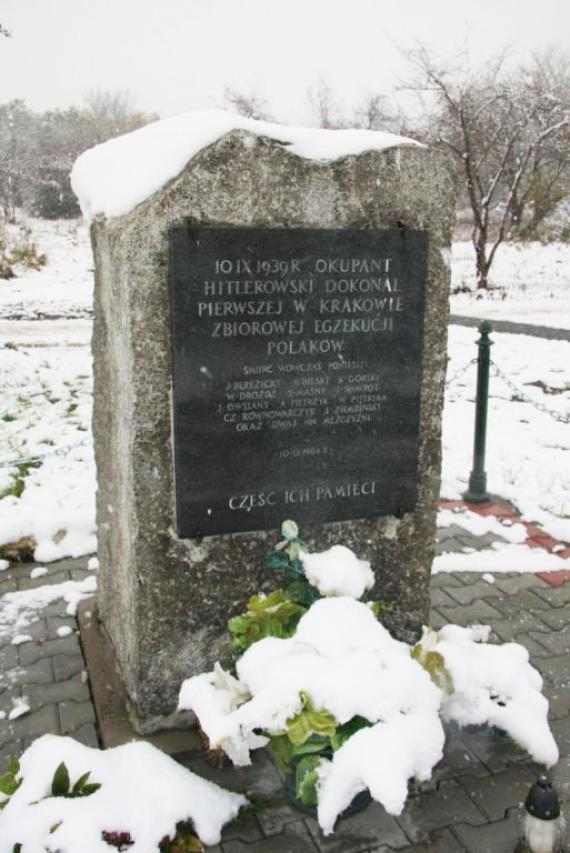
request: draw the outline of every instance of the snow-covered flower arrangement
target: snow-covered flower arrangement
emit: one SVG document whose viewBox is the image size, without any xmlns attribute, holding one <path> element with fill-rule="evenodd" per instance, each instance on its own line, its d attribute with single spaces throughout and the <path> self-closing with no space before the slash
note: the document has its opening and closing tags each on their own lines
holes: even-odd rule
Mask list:
<svg viewBox="0 0 570 853">
<path fill-rule="evenodd" d="M 506 731 L 539 762 L 550 767 L 558 761 L 558 751 L 547 722 L 548 702 L 541 693 L 542 677 L 529 663 L 528 653 L 520 644 L 488 644 L 489 628 L 448 626 L 437 632 L 425 628 L 422 640 L 413 647 L 394 639 L 377 618 L 378 609 L 357 599 L 372 586 L 373 576 L 368 563 L 360 560 L 347 548 L 338 545 L 321 554 L 309 554 L 293 522 L 283 523 L 284 539 L 270 556 L 269 565 L 290 569 L 294 579 L 287 589 L 252 598 L 247 613 L 229 622 L 236 646 L 243 653 L 236 663 L 236 676 L 224 672 L 218 663 L 213 671 L 187 679 L 180 689 L 179 708 L 194 710 L 212 748 L 222 749 L 237 766 L 251 763 L 250 750 L 269 745 L 281 767 L 294 772 L 297 799 L 306 806 L 316 804 L 319 824 L 326 835 L 332 832 L 338 817 L 365 789 L 392 814 L 400 814 L 407 798 L 409 778 L 426 781 L 442 756 L 445 737 L 441 720 L 453 720 L 462 725 L 486 723 Z"/>
</svg>

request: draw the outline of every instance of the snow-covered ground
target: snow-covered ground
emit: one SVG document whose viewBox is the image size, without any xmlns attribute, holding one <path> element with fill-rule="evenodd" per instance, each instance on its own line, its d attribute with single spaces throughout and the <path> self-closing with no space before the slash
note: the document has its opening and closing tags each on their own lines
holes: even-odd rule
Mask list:
<svg viewBox="0 0 570 853">
<path fill-rule="evenodd" d="M 526 243 L 506 243 L 500 246 L 494 259 L 490 276 L 492 290 L 476 292 L 474 248 L 470 242 L 454 242 L 452 250 L 452 290 L 468 288 L 469 293 L 461 292 L 451 296 L 451 310 L 453 314 L 489 319 L 504 320 L 541 325 L 570 330 L 570 244 L 558 243 L 542 244 L 538 242 Z"/>
<path fill-rule="evenodd" d="M 94 493 L 95 477 L 90 436 L 91 372 L 89 315 L 92 296 L 92 261 L 86 228 L 74 222 L 33 222 L 32 226 L 39 250 L 48 254 L 48 266 L 40 272 L 21 273 L 17 279 L 0 283 L 0 490 L 16 492 L 0 499 L 0 545 L 31 535 L 37 540 L 36 558 L 44 563 L 69 554 L 77 556 L 95 551 Z M 554 538 L 570 542 L 570 438 L 568 425 L 533 407 L 496 376 L 492 377 L 487 456 L 488 485 L 491 492 L 511 500 L 528 519 L 541 524 Z M 512 320 L 521 304 L 534 305 L 537 311 L 524 317 L 525 321 L 546 322 L 544 312 L 551 305 L 552 325 L 570 327 L 570 300 L 564 299 L 570 265 L 570 245 L 504 246 L 497 255 L 496 282 L 506 286 L 506 299 L 471 300 L 471 314 L 497 307 Z M 493 360 L 527 396 L 564 416 L 570 415 L 570 342 L 552 341 L 521 335 L 494 334 Z M 471 467 L 475 366 L 455 379 L 456 372 L 475 357 L 476 329 L 452 326 L 450 332 L 449 384 L 444 415 L 443 498 L 457 498 L 465 489 Z M 480 567 L 474 557 L 464 567 L 480 571 L 529 570 L 569 566 L 557 557 L 555 566 L 536 565 L 528 558 L 520 539 L 510 538 L 507 551 L 491 549 Z M 457 244 L 452 258 L 454 284 L 469 274 L 465 244 Z M 37 468 L 2 466 L 4 461 L 38 455 L 48 454 Z M 473 530 L 474 519 L 456 514 L 453 521 Z M 453 312 L 469 313 L 458 307 L 459 296 L 451 298 Z M 62 320 L 33 320 L 40 316 L 61 316 Z M 54 450 L 72 446 L 72 451 L 53 456 Z M 510 258 L 519 258 L 516 273 Z M 449 518 L 442 514 L 441 525 L 449 524 Z"/>
</svg>

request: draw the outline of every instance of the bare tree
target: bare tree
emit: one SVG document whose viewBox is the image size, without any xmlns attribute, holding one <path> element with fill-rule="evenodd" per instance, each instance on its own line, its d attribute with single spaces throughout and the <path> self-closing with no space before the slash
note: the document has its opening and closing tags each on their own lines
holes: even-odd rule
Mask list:
<svg viewBox="0 0 570 853">
<path fill-rule="evenodd" d="M 136 110 L 132 94 L 128 90 L 116 91 L 101 89 L 95 89 L 88 92 L 84 97 L 85 109 L 95 128 L 94 142 L 102 142 L 112 137 L 132 131 L 156 119 L 155 115 L 144 113 Z"/>
<path fill-rule="evenodd" d="M 385 130 L 392 129 L 395 122 L 396 116 L 393 110 L 388 106 L 386 97 L 379 93 L 372 93 L 367 95 L 356 109 L 354 114 L 353 127 L 360 127 L 371 130 Z"/>
<path fill-rule="evenodd" d="M 224 91 L 224 106 L 237 113 L 248 118 L 264 121 L 271 121 L 272 117 L 267 110 L 267 103 L 262 97 L 252 92 L 248 94 L 234 88 L 226 87 Z"/>
<path fill-rule="evenodd" d="M 313 116 L 317 122 L 319 127 L 327 129 L 341 128 L 347 125 L 346 124 L 340 113 L 337 99 L 331 87 L 325 80 L 321 78 L 316 86 L 309 88 L 307 95 Z"/>
<path fill-rule="evenodd" d="M 463 181 L 473 216 L 472 242 L 475 250 L 478 288 L 487 288 L 489 284 L 489 271 L 498 248 L 520 217 L 521 203 L 529 201 L 533 180 L 549 146 L 560 143 L 570 127 L 570 111 L 567 103 L 555 97 L 548 86 L 539 94 L 524 84 L 529 78 L 528 69 L 519 69 L 516 74 L 507 75 L 505 71 L 505 50 L 477 72 L 470 71 L 465 61 L 460 68 L 441 63 L 423 46 L 409 55 L 417 74 L 414 87 L 425 93 L 431 92 L 436 105 L 428 110 L 428 136 L 430 140 L 451 152 Z"/>
</svg>

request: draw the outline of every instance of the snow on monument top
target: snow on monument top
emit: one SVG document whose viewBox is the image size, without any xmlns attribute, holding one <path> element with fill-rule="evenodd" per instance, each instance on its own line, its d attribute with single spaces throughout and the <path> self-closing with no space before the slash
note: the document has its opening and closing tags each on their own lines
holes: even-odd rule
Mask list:
<svg viewBox="0 0 570 853">
<path fill-rule="evenodd" d="M 149 124 L 133 132 L 110 140 L 84 152 L 75 163 L 71 176 L 72 187 L 79 200 L 83 214 L 88 222 L 100 214 L 110 218 L 126 214 L 180 173 L 187 163 L 201 150 L 233 130 L 240 129 L 276 140 L 297 156 L 320 161 L 330 161 L 372 150 L 380 150 L 405 144 L 420 145 L 414 140 L 385 132 L 357 129 L 336 130 L 292 127 L 249 119 L 239 115 L 218 110 L 191 112 Z"/>
</svg>

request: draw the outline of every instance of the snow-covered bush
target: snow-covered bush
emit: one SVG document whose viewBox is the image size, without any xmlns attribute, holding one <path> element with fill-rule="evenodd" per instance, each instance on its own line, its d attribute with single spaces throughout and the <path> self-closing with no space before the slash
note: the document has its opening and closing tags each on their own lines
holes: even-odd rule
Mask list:
<svg viewBox="0 0 570 853">
<path fill-rule="evenodd" d="M 213 748 L 222 749 L 237 766 L 250 764 L 250 750 L 269 745 L 282 768 L 295 768 L 297 798 L 306 805 L 317 804 L 318 821 L 325 834 L 332 833 L 336 819 L 361 791 L 366 790 L 392 814 L 400 814 L 406 801 L 409 778 L 426 781 L 442 756 L 445 736 L 441 720 L 454 720 L 461 725 L 486 723 L 504 729 L 538 761 L 549 766 L 557 762 L 558 751 L 547 723 L 548 701 L 541 695 L 542 677 L 530 666 L 527 651 L 519 644 L 492 645 L 487 642 L 489 630 L 481 625 L 466 629 L 451 625 L 437 632 L 425 628 L 421 641 L 412 647 L 393 638 L 376 617 L 374 607 L 356 599 L 373 583 L 369 565 L 340 545 L 320 554 L 308 554 L 295 529 L 284 526 L 285 540 L 277 549 L 303 569 L 307 581 L 326 594 L 278 622 L 277 636 L 271 636 L 271 619 L 267 617 L 257 635 L 240 644 L 246 650 L 236 662 L 236 677 L 216 665 L 214 671 L 188 678 L 180 689 L 179 708 L 194 710 Z M 291 602 L 286 591 L 278 590 L 279 596 L 255 596 L 258 614 L 269 601 L 268 611 Z"/>
<path fill-rule="evenodd" d="M 219 843 L 222 826 L 236 816 L 246 799 L 198 777 L 149 744 L 133 742 L 105 751 L 89 748 L 68 737 L 44 735 L 33 743 L 23 754 L 19 763 L 12 758 L 6 774 L 0 778 L 0 853 L 88 853 L 110 853 L 114 850 L 128 850 L 132 853 L 173 853 L 177 849 L 197 852 L 204 849 L 193 832 L 207 845 Z"/>
</svg>

